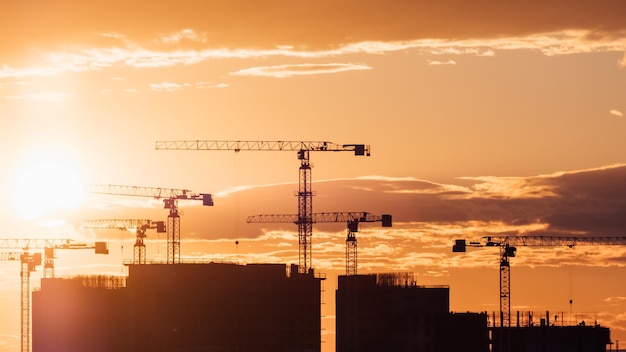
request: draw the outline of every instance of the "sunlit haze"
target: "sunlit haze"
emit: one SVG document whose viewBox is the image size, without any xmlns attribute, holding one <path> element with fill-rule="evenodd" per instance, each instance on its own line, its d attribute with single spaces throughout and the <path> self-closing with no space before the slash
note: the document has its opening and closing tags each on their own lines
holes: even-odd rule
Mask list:
<svg viewBox="0 0 626 352">
<path fill-rule="evenodd" d="M 77 210 L 84 199 L 83 183 L 80 168 L 67 151 L 57 150 L 48 146 L 44 146 L 23 156 L 20 160 L 12 187 L 13 193 L 12 202 L 22 217 L 28 220 L 32 220 L 44 215 L 50 211 L 72 209 Z"/>
</svg>

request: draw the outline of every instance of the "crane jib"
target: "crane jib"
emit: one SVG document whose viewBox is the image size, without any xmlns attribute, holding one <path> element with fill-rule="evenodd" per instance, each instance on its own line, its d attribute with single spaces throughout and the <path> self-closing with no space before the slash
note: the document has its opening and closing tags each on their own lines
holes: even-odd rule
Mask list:
<svg viewBox="0 0 626 352">
<path fill-rule="evenodd" d="M 155 150 L 220 150 L 240 152 L 241 151 L 295 151 L 299 152 L 308 151 L 353 151 L 356 156 L 370 155 L 370 146 L 363 144 L 338 144 L 326 141 L 215 141 L 190 140 L 186 141 L 157 141 L 155 145 Z"/>
</svg>

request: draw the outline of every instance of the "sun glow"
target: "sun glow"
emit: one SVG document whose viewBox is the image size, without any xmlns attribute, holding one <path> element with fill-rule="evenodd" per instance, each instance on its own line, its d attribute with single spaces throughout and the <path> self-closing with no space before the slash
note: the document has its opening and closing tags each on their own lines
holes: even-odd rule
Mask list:
<svg viewBox="0 0 626 352">
<path fill-rule="evenodd" d="M 69 152 L 65 150 L 45 149 L 47 150 L 38 150 L 24 157 L 18 170 L 13 189 L 14 202 L 17 212 L 25 219 L 36 219 L 54 211 L 76 208 L 83 202 L 84 196 L 83 183 L 76 163 Z"/>
</svg>

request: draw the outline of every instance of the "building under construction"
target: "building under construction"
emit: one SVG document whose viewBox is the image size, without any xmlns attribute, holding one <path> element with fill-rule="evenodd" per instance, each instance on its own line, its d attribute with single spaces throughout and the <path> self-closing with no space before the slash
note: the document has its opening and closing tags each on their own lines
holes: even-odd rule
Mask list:
<svg viewBox="0 0 626 352">
<path fill-rule="evenodd" d="M 179 263 L 175 264 L 163 264 L 129 265 L 128 277 L 87 276 L 64 279 L 42 279 L 41 290 L 33 292 L 32 341 L 33 352 L 89 352 L 226 351 L 321 351 L 321 278 L 311 273 L 299 274 L 297 266 L 288 267 L 284 264 Z"/>
<path fill-rule="evenodd" d="M 449 286 L 418 286 L 410 273 L 392 273 L 346 276 L 339 276 L 336 294 L 336 352 L 399 351 L 422 351 L 426 352 L 443 351 L 488 351 L 489 339 L 486 313 L 450 313 L 449 304 Z"/>
<path fill-rule="evenodd" d="M 515 326 L 494 326 L 496 319 L 492 319 L 491 336 L 492 352 L 524 352 L 545 351 L 566 352 L 570 351 L 583 352 L 607 352 L 607 346 L 612 346 L 609 328 L 600 326 L 596 323 L 586 324 L 584 320 L 575 325 L 560 325 L 555 322 L 550 323 L 550 312 L 545 312 L 545 318 L 540 318 L 539 324 L 533 323 L 533 314 L 529 312 L 527 319 L 520 319 L 520 312 L 518 312 Z"/>
<path fill-rule="evenodd" d="M 336 294 L 336 352 L 392 351 L 397 352 L 475 352 L 533 352 L 540 351 L 563 352 L 606 352 L 611 343 L 609 329 L 596 324 L 590 325 L 581 324 L 570 326 L 549 325 L 547 316 L 538 324 L 519 324 L 515 327 L 494 326 L 495 317 L 490 323 L 488 313 L 451 313 L 449 307 L 449 286 L 418 286 L 410 273 L 391 273 L 347 276 L 339 276 Z"/>
<path fill-rule="evenodd" d="M 296 265 L 275 264 L 183 263 L 174 264 L 154 263 L 128 265 L 128 276 L 81 276 L 70 278 L 43 278 L 40 289 L 32 294 L 32 352 L 132 352 L 237 351 L 264 352 L 321 351 L 321 307 L 322 279 L 312 272 L 300 273 Z M 609 329 L 595 325 L 557 326 L 546 324 L 547 318 L 538 325 L 501 327 L 490 324 L 488 313 L 450 313 L 449 286 L 419 286 L 410 273 L 380 274 L 339 276 L 336 294 L 336 351 L 451 352 L 497 351 L 510 352 L 554 351 L 604 352 L 610 342 Z"/>
</svg>

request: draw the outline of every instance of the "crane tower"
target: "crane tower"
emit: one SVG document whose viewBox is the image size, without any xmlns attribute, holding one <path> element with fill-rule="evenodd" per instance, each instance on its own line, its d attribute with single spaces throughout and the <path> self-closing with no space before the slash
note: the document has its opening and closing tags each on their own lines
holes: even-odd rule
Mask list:
<svg viewBox="0 0 626 352">
<path fill-rule="evenodd" d="M 465 239 L 458 239 L 453 246 L 453 252 L 466 252 L 466 247 L 495 247 L 500 249 L 500 259 L 499 263 L 500 271 L 500 323 L 502 327 L 510 327 L 510 267 L 509 258 L 516 256 L 517 246 L 530 246 L 534 247 L 543 246 L 566 246 L 572 248 L 576 246 L 591 245 L 626 245 L 626 236 L 553 236 L 539 235 L 537 236 L 487 236 L 483 237 L 478 241 L 472 241 L 468 244 Z"/>
<path fill-rule="evenodd" d="M 223 150 L 239 152 L 244 151 L 295 151 L 300 162 L 299 175 L 298 204 L 298 217 L 296 223 L 298 227 L 299 255 L 299 273 L 307 273 L 312 269 L 311 260 L 312 214 L 312 189 L 311 168 L 309 154 L 314 151 L 322 151 L 333 152 L 348 151 L 352 152 L 357 156 L 370 156 L 370 145 L 358 144 L 339 144 L 323 141 L 222 141 L 197 140 L 193 141 L 156 141 L 155 150 L 193 150 L 214 151 Z"/>
<path fill-rule="evenodd" d="M 31 337 L 30 332 L 31 327 L 30 320 L 31 316 L 30 285 L 30 273 L 35 270 L 37 266 L 41 265 L 42 261 L 41 253 L 32 253 L 30 249 L 43 249 L 45 254 L 44 263 L 44 278 L 54 278 L 54 251 L 60 249 L 94 249 L 96 254 L 108 254 L 108 245 L 104 242 L 96 242 L 92 244 L 81 243 L 68 239 L 0 239 L 0 249 L 4 250 L 19 249 L 21 252 L 12 251 L 0 252 L 0 260 L 5 261 L 15 261 L 20 260 L 21 266 L 20 274 L 21 288 L 21 352 L 30 352 Z"/>
<path fill-rule="evenodd" d="M 119 185 L 87 185 L 86 188 L 89 193 L 116 195 L 148 197 L 156 199 L 163 199 L 165 209 L 169 209 L 166 228 L 167 234 L 167 263 L 172 264 L 180 262 L 180 215 L 178 209 L 178 200 L 201 200 L 204 206 L 213 206 L 212 194 L 195 193 L 189 190 L 181 189 L 174 189 L 150 187 L 129 186 Z"/>
<path fill-rule="evenodd" d="M 392 227 L 392 216 L 387 214 L 380 215 L 376 215 L 366 212 L 328 212 L 324 213 L 313 213 L 311 218 L 313 223 L 347 222 L 346 253 L 346 276 L 357 275 L 357 242 L 355 234 L 358 230 L 358 226 L 359 222 L 374 222 L 381 221 L 383 227 Z M 248 216 L 247 223 L 293 223 L 297 224 L 299 219 L 298 214 L 268 214 L 262 215 Z"/>
</svg>

